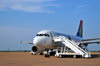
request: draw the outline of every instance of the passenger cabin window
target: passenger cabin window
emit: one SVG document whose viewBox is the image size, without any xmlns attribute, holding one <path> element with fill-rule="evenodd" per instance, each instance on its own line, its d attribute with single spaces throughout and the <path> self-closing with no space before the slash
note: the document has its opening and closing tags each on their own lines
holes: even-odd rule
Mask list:
<svg viewBox="0 0 100 66">
<path fill-rule="evenodd" d="M 50 37 L 49 34 L 38 34 L 35 36 L 43 36 Z"/>
</svg>

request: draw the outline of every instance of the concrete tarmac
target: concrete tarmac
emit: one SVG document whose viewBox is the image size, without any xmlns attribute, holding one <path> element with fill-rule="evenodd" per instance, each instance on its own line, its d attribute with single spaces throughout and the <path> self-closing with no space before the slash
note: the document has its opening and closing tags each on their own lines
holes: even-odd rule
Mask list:
<svg viewBox="0 0 100 66">
<path fill-rule="evenodd" d="M 49 57 L 51 58 L 46 58 L 42 55 L 32 55 L 28 52 L 0 52 L 0 66 L 100 66 L 100 52 L 98 52 L 92 53 L 92 58 L 84 59 L 86 58 L 67 58 L 69 57 L 65 58 L 60 58 L 53 56 Z"/>
</svg>

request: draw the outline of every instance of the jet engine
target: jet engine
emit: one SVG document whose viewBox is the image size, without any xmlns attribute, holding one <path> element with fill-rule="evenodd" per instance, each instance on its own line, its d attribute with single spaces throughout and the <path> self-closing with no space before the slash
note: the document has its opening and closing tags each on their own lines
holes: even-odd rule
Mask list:
<svg viewBox="0 0 100 66">
<path fill-rule="evenodd" d="M 39 53 L 41 53 L 46 50 L 44 48 L 40 48 L 36 46 L 34 46 L 33 45 L 32 50 L 30 53 L 35 55 Z"/>
</svg>

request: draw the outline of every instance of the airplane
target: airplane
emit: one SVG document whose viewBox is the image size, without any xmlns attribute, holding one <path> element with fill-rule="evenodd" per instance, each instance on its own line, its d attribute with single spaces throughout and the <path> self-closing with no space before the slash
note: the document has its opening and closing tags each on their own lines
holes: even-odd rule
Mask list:
<svg viewBox="0 0 100 66">
<path fill-rule="evenodd" d="M 78 46 L 82 46 L 81 45 L 85 46 L 85 48 L 89 45 L 87 44 L 91 44 L 95 43 L 99 44 L 100 42 L 100 41 L 91 41 L 94 40 L 100 40 L 100 38 L 87 39 L 83 39 L 83 20 L 80 20 L 80 22 L 77 34 L 75 36 L 73 35 L 69 35 L 62 33 L 55 32 L 50 30 L 43 30 L 37 33 L 38 34 L 34 37 L 33 42 L 29 42 L 28 44 L 32 44 L 33 45 L 32 50 L 33 54 L 37 54 L 40 53 L 40 54 L 44 52 L 44 51 L 48 51 L 47 52 L 47 54 L 45 54 L 45 57 L 49 57 L 50 55 L 50 53 L 48 52 L 50 49 L 52 53 L 53 52 L 54 54 L 53 49 L 57 49 L 59 47 L 65 47 L 65 43 L 64 45 L 63 41 L 58 41 L 60 40 L 57 41 L 56 39 L 62 36 L 68 39 L 78 43 Z"/>
</svg>

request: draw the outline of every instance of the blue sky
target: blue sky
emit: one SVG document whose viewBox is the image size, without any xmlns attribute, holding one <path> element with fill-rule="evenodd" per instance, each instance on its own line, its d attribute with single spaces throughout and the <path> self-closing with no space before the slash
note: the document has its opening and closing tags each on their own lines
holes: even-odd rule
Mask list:
<svg viewBox="0 0 100 66">
<path fill-rule="evenodd" d="M 78 28 L 79 22 L 82 19 L 84 22 L 84 38 L 95 38 L 100 37 L 100 4 L 100 0 L 0 0 L 0 50 L 7 50 L 9 47 L 12 50 L 19 50 L 28 49 L 30 50 L 32 46 L 30 45 L 25 44 L 21 45 L 19 44 L 20 40 L 31 41 L 33 40 L 33 38 L 36 34 L 38 32 L 41 30 L 47 29 L 59 32 L 61 32 L 74 35 L 76 34 Z M 100 50 L 100 45 L 90 45 L 88 46 L 89 50 Z"/>
</svg>

